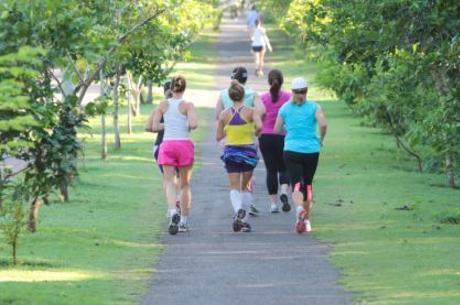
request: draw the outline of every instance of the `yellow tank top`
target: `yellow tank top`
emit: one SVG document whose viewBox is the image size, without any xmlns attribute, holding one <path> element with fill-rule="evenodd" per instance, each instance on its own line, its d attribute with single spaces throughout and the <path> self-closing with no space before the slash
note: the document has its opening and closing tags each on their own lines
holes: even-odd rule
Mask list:
<svg viewBox="0 0 460 305">
<path fill-rule="evenodd" d="M 249 145 L 254 143 L 253 137 L 254 135 L 254 122 L 249 123 L 244 120 L 240 115 L 239 111 L 237 111 L 233 108 L 230 108 L 233 114 L 232 118 L 228 124 L 224 128 L 226 135 L 226 145 L 236 145 L 234 146 L 243 145 Z"/>
</svg>

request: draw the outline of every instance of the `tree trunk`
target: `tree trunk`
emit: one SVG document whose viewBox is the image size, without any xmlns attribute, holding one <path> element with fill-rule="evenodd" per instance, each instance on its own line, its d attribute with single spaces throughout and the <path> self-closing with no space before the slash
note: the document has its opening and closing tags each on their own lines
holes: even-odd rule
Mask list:
<svg viewBox="0 0 460 305">
<path fill-rule="evenodd" d="M 152 80 L 148 80 L 147 82 L 147 86 L 148 90 L 146 101 L 148 104 L 152 104 L 153 102 L 153 82 Z"/>
<path fill-rule="evenodd" d="M 128 90 L 127 97 L 128 104 L 127 119 L 127 132 L 130 136 L 132 132 L 132 118 L 133 114 L 132 107 L 132 101 L 130 92 Z"/>
<path fill-rule="evenodd" d="M 101 156 L 102 160 L 106 160 L 107 156 L 107 149 L 106 130 L 106 119 L 105 114 L 102 114 L 101 117 L 101 144 L 102 148 L 101 151 Z"/>
<path fill-rule="evenodd" d="M 407 152 L 410 155 L 414 157 L 417 161 L 417 167 L 419 172 L 422 173 L 423 171 L 423 162 L 421 156 L 415 152 L 416 151 L 410 149 L 406 144 L 402 142 L 400 138 L 397 136 L 395 136 L 398 144 L 398 148 L 403 148 L 403 150 Z"/>
<path fill-rule="evenodd" d="M 456 188 L 456 184 L 455 167 L 455 160 L 452 154 L 447 153 L 446 156 L 446 172 L 448 181 L 448 185 L 453 188 Z"/>
<path fill-rule="evenodd" d="M 68 184 L 66 181 L 61 181 L 60 186 L 60 193 L 62 201 L 67 202 L 69 201 Z"/>
<path fill-rule="evenodd" d="M 3 206 L 3 200 L 4 184 L 6 183 L 4 175 L 3 170 L 4 169 L 0 168 L 0 210 Z"/>
<path fill-rule="evenodd" d="M 29 214 L 28 225 L 28 230 L 31 232 L 36 232 L 37 228 L 38 222 L 39 209 L 41 205 L 40 199 L 37 196 L 31 203 Z"/>
<path fill-rule="evenodd" d="M 423 172 L 423 162 L 421 156 L 412 149 L 402 141 L 395 126 L 393 118 L 390 112 L 387 108 L 385 108 L 387 120 L 389 124 L 390 128 L 390 130 L 395 138 L 397 147 L 398 149 L 403 148 L 403 150 L 407 152 L 410 155 L 416 158 L 417 162 L 417 166 L 419 173 Z"/>
<path fill-rule="evenodd" d="M 119 130 L 119 96 L 118 92 L 120 80 L 120 67 L 118 67 L 117 70 L 114 87 L 113 88 L 114 113 L 113 115 L 114 133 L 114 148 L 116 149 L 120 149 L 121 147 L 120 135 Z"/>
<path fill-rule="evenodd" d="M 15 266 L 17 263 L 17 243 L 14 241 L 12 244 L 12 251 L 13 265 Z"/>
</svg>

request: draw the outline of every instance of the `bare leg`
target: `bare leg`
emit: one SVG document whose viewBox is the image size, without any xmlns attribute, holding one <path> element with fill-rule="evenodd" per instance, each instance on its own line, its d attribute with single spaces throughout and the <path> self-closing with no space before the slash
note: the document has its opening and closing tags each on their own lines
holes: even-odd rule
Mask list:
<svg viewBox="0 0 460 305">
<path fill-rule="evenodd" d="M 259 53 L 261 52 L 254 52 L 254 59 L 256 70 L 256 75 L 258 75 L 260 66 L 260 58 Z"/>
<path fill-rule="evenodd" d="M 264 59 L 266 50 L 265 48 L 266 47 L 262 48 L 261 52 L 259 52 L 260 56 L 259 54 L 259 62 L 260 62 L 259 66 L 260 76 L 263 76 L 264 63 Z"/>
<path fill-rule="evenodd" d="M 163 166 L 164 174 L 163 176 L 164 180 L 164 186 L 166 199 L 168 206 L 169 209 L 175 209 L 176 207 L 176 200 L 177 196 L 176 189 L 177 183 L 175 167 L 171 166 Z"/>
<path fill-rule="evenodd" d="M 191 206 L 191 201 L 192 199 L 190 182 L 192 174 L 192 166 L 189 166 L 185 167 L 179 168 L 180 183 L 181 195 L 180 203 L 181 209 L 181 215 L 182 215 L 187 217 L 189 215 Z"/>
</svg>

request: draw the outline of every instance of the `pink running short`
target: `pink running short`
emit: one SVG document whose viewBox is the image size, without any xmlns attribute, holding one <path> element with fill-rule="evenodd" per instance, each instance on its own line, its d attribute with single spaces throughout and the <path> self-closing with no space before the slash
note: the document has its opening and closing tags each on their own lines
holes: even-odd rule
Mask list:
<svg viewBox="0 0 460 305">
<path fill-rule="evenodd" d="M 185 167 L 188 166 L 193 165 L 194 159 L 194 144 L 189 140 L 166 140 L 161 143 L 159 151 L 158 163 L 163 166 Z"/>
</svg>

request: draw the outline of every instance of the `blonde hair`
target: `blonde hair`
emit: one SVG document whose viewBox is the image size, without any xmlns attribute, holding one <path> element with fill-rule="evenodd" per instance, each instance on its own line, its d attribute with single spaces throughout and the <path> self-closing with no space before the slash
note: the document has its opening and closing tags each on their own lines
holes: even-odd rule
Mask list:
<svg viewBox="0 0 460 305">
<path fill-rule="evenodd" d="M 185 77 L 181 75 L 176 75 L 178 76 L 174 76 L 171 81 L 171 91 L 175 93 L 180 93 L 185 91 L 186 87 L 186 82 Z"/>
<path fill-rule="evenodd" d="M 308 88 L 304 88 L 306 89 L 294 90 L 292 90 L 293 95 L 292 98 L 292 103 L 295 105 L 301 105 L 305 103 L 306 99 L 306 94 L 308 90 Z"/>
<path fill-rule="evenodd" d="M 228 90 L 229 96 L 233 102 L 238 102 L 243 100 L 245 92 L 244 88 L 238 81 L 234 80 L 233 80 Z"/>
</svg>

